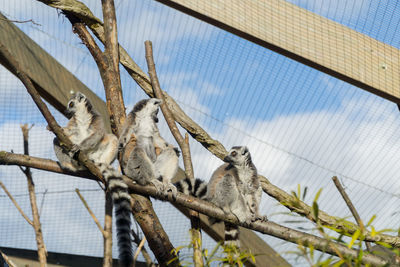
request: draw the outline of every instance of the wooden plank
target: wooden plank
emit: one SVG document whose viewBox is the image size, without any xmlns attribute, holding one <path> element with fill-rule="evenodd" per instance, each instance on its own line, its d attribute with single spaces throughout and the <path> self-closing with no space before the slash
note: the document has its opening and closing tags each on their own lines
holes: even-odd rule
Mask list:
<svg viewBox="0 0 400 267">
<path fill-rule="evenodd" d="M 213 25 L 314 68 L 399 104 L 400 100 L 400 53 L 398 49 L 355 31 L 338 23 L 329 20 L 283 0 L 156 0 Z"/>
<path fill-rule="evenodd" d="M 34 82 L 42 97 L 62 113 L 65 109 L 69 98 L 71 89 L 75 91 L 80 91 L 89 97 L 94 106 L 101 114 L 103 118 L 108 124 L 109 131 L 109 119 L 105 102 L 98 97 L 88 88 L 31 39 L 15 26 L 11 23 L 0 13 L 0 42 L 5 45 L 12 54 L 18 61 L 23 69 Z M 243 234 L 241 239 L 246 248 L 250 250 L 254 253 L 263 254 L 256 258 L 260 258 L 260 262 L 278 262 L 283 264 L 273 266 L 289 266 L 289 264 L 275 251 L 253 232 L 247 229 L 243 229 L 243 233 L 250 232 L 250 235 Z M 206 217 L 202 215 L 202 225 L 207 233 L 210 233 L 212 238 L 218 242 L 223 240 L 224 234 L 223 227 L 220 225 L 210 227 L 204 218 Z M 174 179 L 175 182 L 185 177 L 184 173 L 180 168 L 178 173 Z M 0 63 L 10 70 L 10 69 L 0 57 Z"/>
<path fill-rule="evenodd" d="M 85 94 L 91 101 L 94 106 L 101 114 L 105 121 L 106 125 L 110 132 L 110 124 L 106 104 L 95 94 L 79 80 L 30 38 L 14 25 L 7 20 L 7 18 L 0 13 L 0 42 L 7 47 L 7 48 L 20 64 L 22 69 L 32 80 L 41 96 L 59 111 L 63 114 L 72 91 L 79 91 Z M 10 70 L 9 66 L 0 58 L 0 63 Z"/>
</svg>

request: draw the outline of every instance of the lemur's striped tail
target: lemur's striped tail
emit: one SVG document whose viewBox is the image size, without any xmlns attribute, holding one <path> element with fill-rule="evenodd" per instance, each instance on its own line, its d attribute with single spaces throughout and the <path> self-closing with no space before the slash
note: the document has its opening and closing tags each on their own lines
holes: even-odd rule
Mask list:
<svg viewBox="0 0 400 267">
<path fill-rule="evenodd" d="M 187 195 L 190 195 L 201 199 L 205 199 L 207 191 L 207 183 L 202 180 L 197 178 L 194 180 L 188 179 L 190 178 L 186 178 L 184 179 L 179 181 L 174 184 L 178 191 Z"/>
<path fill-rule="evenodd" d="M 128 192 L 128 188 L 122 179 L 121 174 L 116 171 L 112 166 L 108 166 L 104 164 L 99 164 L 99 168 L 101 172 L 107 183 L 108 189 L 111 193 L 113 201 L 115 213 L 116 221 L 117 240 L 118 244 L 119 254 L 119 260 L 120 266 L 126 267 L 130 267 L 133 262 L 132 244 L 131 235 L 131 209 L 130 202 L 131 198 Z"/>
<path fill-rule="evenodd" d="M 238 248 L 240 247 L 239 232 L 239 226 L 233 224 L 227 223 L 229 222 L 224 222 L 225 228 L 225 234 L 224 245 L 231 246 L 235 246 Z"/>
</svg>

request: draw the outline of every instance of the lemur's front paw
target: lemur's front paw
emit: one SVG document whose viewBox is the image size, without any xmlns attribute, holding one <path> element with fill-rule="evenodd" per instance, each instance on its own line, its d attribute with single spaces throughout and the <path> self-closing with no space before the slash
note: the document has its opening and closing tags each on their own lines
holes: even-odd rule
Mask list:
<svg viewBox="0 0 400 267">
<path fill-rule="evenodd" d="M 164 195 L 164 187 L 163 183 L 155 179 L 150 182 L 155 186 L 156 190 L 156 195 L 160 197 L 163 197 Z"/>
<path fill-rule="evenodd" d="M 258 220 L 262 222 L 264 222 L 268 221 L 268 220 L 267 216 L 257 215 L 252 215 L 252 219 L 251 217 L 252 222 L 258 221 Z"/>
<path fill-rule="evenodd" d="M 169 193 L 171 195 L 173 200 L 175 201 L 176 199 L 177 193 L 177 189 L 172 183 L 168 183 L 165 188 L 166 189 L 165 192 L 168 197 Z"/>
</svg>

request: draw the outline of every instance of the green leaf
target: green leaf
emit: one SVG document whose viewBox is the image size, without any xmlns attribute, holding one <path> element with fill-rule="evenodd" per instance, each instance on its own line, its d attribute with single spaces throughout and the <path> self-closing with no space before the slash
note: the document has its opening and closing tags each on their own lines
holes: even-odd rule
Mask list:
<svg viewBox="0 0 400 267">
<path fill-rule="evenodd" d="M 357 240 L 361 233 L 360 229 L 357 229 L 353 235 L 351 240 L 349 244 L 348 243 L 348 248 L 351 248 L 356 240 Z"/>
<path fill-rule="evenodd" d="M 343 262 L 344 264 L 345 262 L 342 258 L 341 260 L 334 264 L 332 267 L 338 267 L 342 266 Z"/>
<path fill-rule="evenodd" d="M 308 189 L 308 187 L 306 186 L 303 191 L 302 201 L 303 200 L 304 201 L 306 197 Z"/>
<path fill-rule="evenodd" d="M 324 188 L 320 188 L 317 193 L 314 199 L 314 202 L 317 202 L 320 195 L 323 189 Z"/>
<path fill-rule="evenodd" d="M 310 251 L 309 250 L 311 260 L 314 261 L 314 248 L 312 244 L 309 245 L 309 249 Z"/>
<path fill-rule="evenodd" d="M 367 224 L 367 227 L 370 226 L 375 219 L 376 217 L 376 215 L 373 215 L 370 219 Z"/>
<path fill-rule="evenodd" d="M 299 199 L 301 196 L 301 187 L 299 183 L 297 186 L 297 195 Z"/>
<path fill-rule="evenodd" d="M 312 209 L 313 207 L 313 213 L 315 221 L 318 222 L 319 207 L 318 206 L 317 202 L 314 201 L 313 204 Z"/>
</svg>

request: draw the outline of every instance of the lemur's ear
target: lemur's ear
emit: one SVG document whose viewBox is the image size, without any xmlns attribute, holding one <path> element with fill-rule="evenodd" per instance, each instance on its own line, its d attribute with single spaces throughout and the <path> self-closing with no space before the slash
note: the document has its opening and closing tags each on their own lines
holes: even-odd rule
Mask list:
<svg viewBox="0 0 400 267">
<path fill-rule="evenodd" d="M 80 92 L 79 93 L 78 91 L 77 96 L 79 102 L 83 100 L 85 97 L 86 99 L 85 95 Z"/>
<path fill-rule="evenodd" d="M 248 149 L 245 145 L 242 149 L 242 155 L 244 155 L 250 151 Z"/>
</svg>

